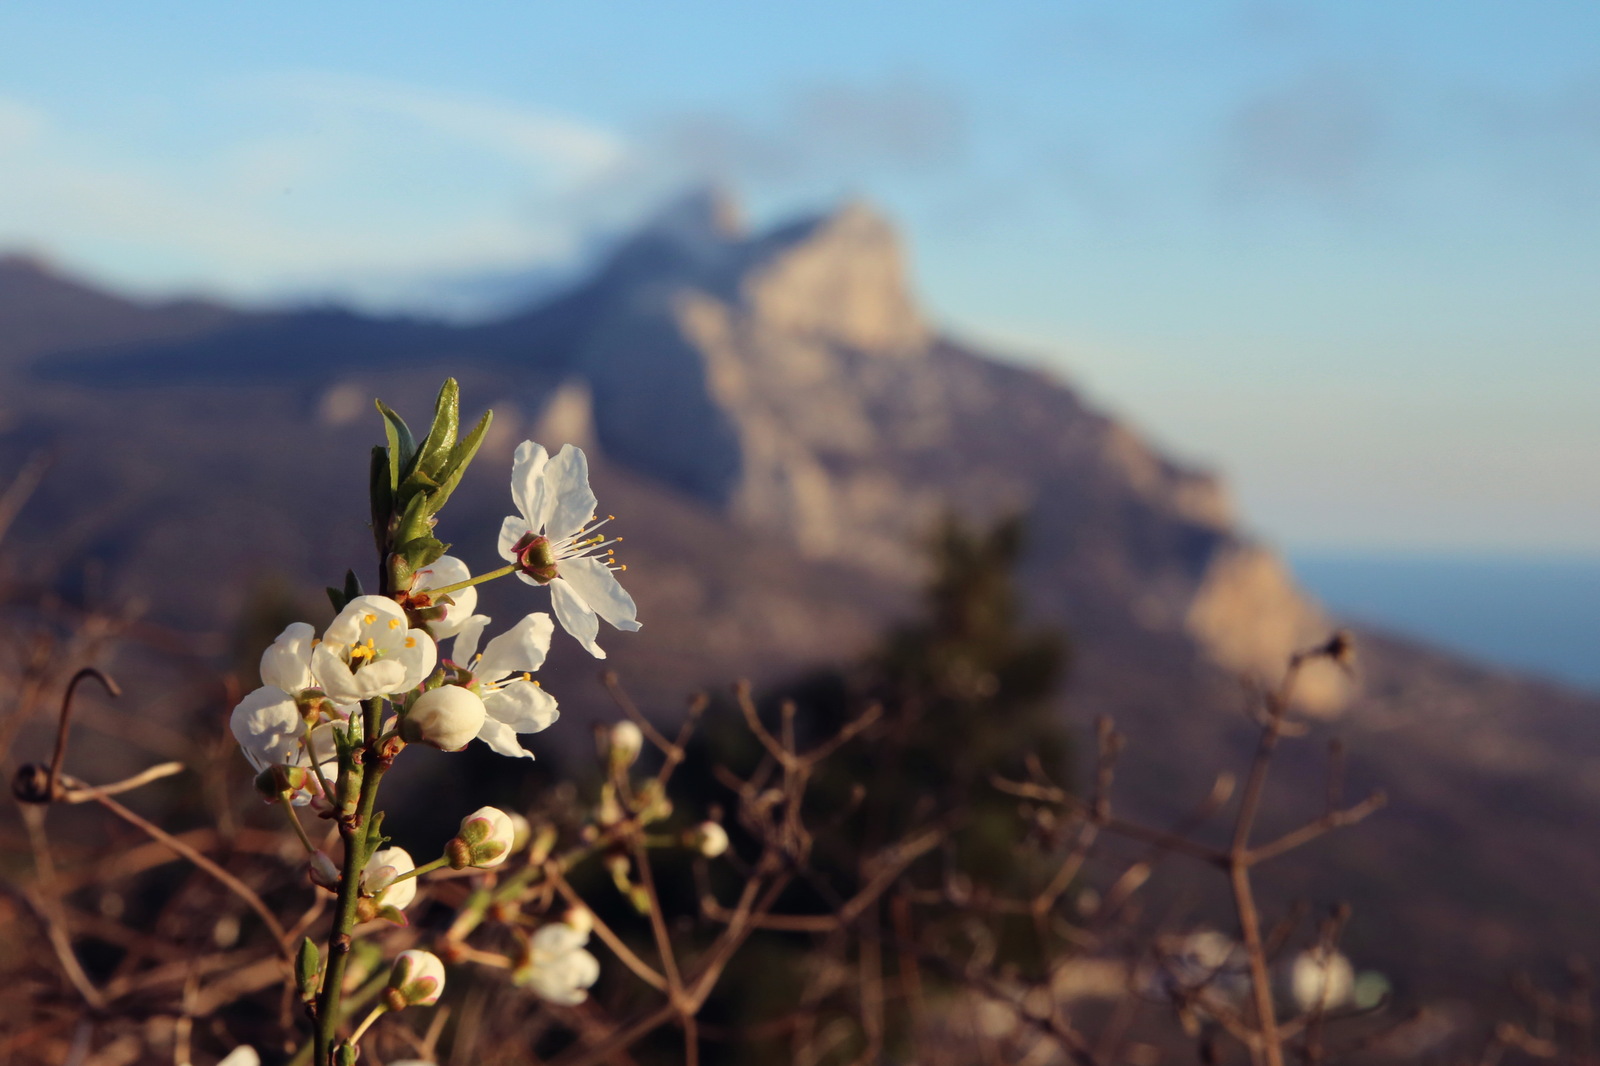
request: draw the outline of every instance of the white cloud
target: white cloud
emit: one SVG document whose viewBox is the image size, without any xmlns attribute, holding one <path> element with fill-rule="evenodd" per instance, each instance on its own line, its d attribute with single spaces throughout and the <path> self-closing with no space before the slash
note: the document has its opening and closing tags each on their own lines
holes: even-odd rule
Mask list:
<svg viewBox="0 0 1600 1066">
<path fill-rule="evenodd" d="M 619 139 L 606 131 L 544 111 L 477 96 L 422 88 L 393 82 L 342 75 L 313 73 L 286 75 L 260 80 L 257 84 L 266 95 L 298 101 L 314 109 L 385 115 L 410 121 L 424 129 L 500 155 L 538 172 L 552 172 L 569 179 L 585 179 L 621 162 L 626 150 Z"/>
</svg>

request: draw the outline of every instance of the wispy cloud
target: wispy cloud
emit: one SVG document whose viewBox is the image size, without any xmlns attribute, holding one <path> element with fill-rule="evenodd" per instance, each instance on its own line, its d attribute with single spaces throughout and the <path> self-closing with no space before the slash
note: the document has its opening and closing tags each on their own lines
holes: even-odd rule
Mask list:
<svg viewBox="0 0 1600 1066">
<path fill-rule="evenodd" d="M 154 293 L 189 288 L 249 299 L 320 293 L 383 302 L 385 292 L 414 294 L 418 275 L 519 267 L 565 255 L 583 234 L 586 220 L 569 208 L 628 155 L 623 139 L 593 124 L 507 101 L 334 75 L 299 74 L 234 83 L 200 99 L 167 101 L 159 137 L 124 136 L 17 99 L 0 98 L 0 245 L 39 249 L 131 289 Z"/>
</svg>

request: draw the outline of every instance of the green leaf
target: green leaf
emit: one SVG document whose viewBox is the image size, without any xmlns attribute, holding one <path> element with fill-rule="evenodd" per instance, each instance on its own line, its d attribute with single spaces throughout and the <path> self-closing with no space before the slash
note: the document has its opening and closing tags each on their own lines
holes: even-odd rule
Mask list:
<svg viewBox="0 0 1600 1066">
<path fill-rule="evenodd" d="M 394 491 L 390 483 L 390 450 L 382 446 L 373 446 L 371 458 L 369 483 L 371 523 L 379 555 L 386 553 L 394 504 Z"/>
<path fill-rule="evenodd" d="M 352 570 L 347 570 L 343 591 L 346 603 L 365 594 L 357 574 Z"/>
<path fill-rule="evenodd" d="M 308 937 L 303 939 L 298 952 L 295 965 L 297 986 L 303 1001 L 310 1002 L 315 999 L 318 991 L 317 981 L 320 971 L 320 954 L 315 944 Z"/>
<path fill-rule="evenodd" d="M 342 590 L 328 585 L 325 590 L 336 614 L 342 611 L 348 602 Z"/>
<path fill-rule="evenodd" d="M 493 410 L 485 412 L 469 435 L 458 442 L 452 451 L 448 461 L 439 474 L 439 487 L 430 497 L 428 508 L 430 514 L 436 514 L 449 499 L 481 445 L 487 430 L 492 422 Z"/>
<path fill-rule="evenodd" d="M 435 478 L 446 463 L 456 443 L 459 425 L 459 387 L 456 379 L 450 378 L 443 383 L 437 398 L 434 418 L 428 434 L 418 451 L 414 470 Z"/>
<path fill-rule="evenodd" d="M 417 454 L 417 445 L 409 427 L 399 415 L 380 400 L 375 400 L 375 404 L 385 420 L 385 432 L 388 443 L 389 479 L 391 490 L 397 492 L 404 476 L 411 468 Z"/>
<path fill-rule="evenodd" d="M 426 510 L 427 498 L 420 493 L 411 497 L 406 504 L 405 511 L 393 536 L 398 551 L 404 551 L 404 545 L 411 541 L 431 535 L 432 525 Z"/>
<path fill-rule="evenodd" d="M 443 556 L 448 549 L 448 545 L 431 536 L 422 536 L 399 546 L 397 553 L 403 556 L 406 562 L 413 571 L 425 568 Z"/>
</svg>

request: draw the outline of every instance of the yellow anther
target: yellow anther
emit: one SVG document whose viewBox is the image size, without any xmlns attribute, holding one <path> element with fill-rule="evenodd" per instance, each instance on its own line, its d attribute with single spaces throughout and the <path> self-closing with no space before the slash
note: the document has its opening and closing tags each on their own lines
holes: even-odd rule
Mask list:
<svg viewBox="0 0 1600 1066">
<path fill-rule="evenodd" d="M 401 620 L 391 618 L 388 623 L 388 629 L 393 630 L 400 628 L 401 624 Z"/>
<path fill-rule="evenodd" d="M 404 646 L 407 648 L 414 648 L 416 644 L 415 638 L 409 636 L 405 639 Z"/>
<path fill-rule="evenodd" d="M 532 681 L 533 679 L 531 673 L 525 672 L 522 675 L 522 680 L 527 681 Z"/>
<path fill-rule="evenodd" d="M 623 542 L 624 538 L 620 536 L 613 538 L 617 542 Z"/>
<path fill-rule="evenodd" d="M 629 568 L 625 564 L 621 564 L 619 567 L 620 570 L 625 572 Z"/>
<path fill-rule="evenodd" d="M 376 621 L 376 615 L 372 613 L 369 613 L 364 616 L 364 624 L 371 625 Z"/>
<path fill-rule="evenodd" d="M 616 515 L 608 515 L 608 521 L 613 520 L 615 520 Z"/>
</svg>

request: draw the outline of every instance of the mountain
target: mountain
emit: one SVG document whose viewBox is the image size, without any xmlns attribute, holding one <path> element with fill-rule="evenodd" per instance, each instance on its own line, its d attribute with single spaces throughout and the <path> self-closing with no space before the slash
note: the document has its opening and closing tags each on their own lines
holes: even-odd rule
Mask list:
<svg viewBox="0 0 1600 1066">
<path fill-rule="evenodd" d="M 1274 677 L 1290 651 L 1325 636 L 1330 623 L 1270 550 L 1240 533 L 1218 478 L 1165 455 L 1049 375 L 1006 363 L 941 333 L 916 304 L 893 225 L 862 203 L 759 233 L 748 231 L 725 196 L 691 195 L 645 225 L 585 281 L 525 312 L 475 326 L 326 309 L 254 315 L 194 304 L 135 305 L 24 264 L 0 272 L 0 335 L 25 338 L 0 365 L 16 379 L 0 401 L 0 473 L 45 449 L 56 464 L 9 540 L 14 568 L 59 575 L 62 589 L 87 594 L 86 561 L 105 574 L 111 600 L 141 600 L 165 624 L 226 633 L 244 608 L 253 582 L 279 574 L 306 588 L 330 583 L 365 552 L 365 458 L 374 433 L 372 394 L 420 417 L 441 377 L 457 376 L 470 406 L 496 409 L 495 429 L 440 532 L 476 567 L 491 566 L 511 450 L 524 436 L 590 447 L 602 506 L 617 514 L 645 630 L 606 643 L 632 689 L 663 718 L 691 688 L 745 675 L 767 680 L 858 653 L 913 601 L 930 526 L 946 510 L 974 522 L 1024 512 L 1031 542 L 1022 577 L 1034 616 L 1071 634 L 1078 663 L 1062 709 L 1078 726 L 1108 712 L 1131 737 L 1120 781 L 1128 811 L 1170 818 L 1207 792 L 1211 775 L 1249 745 L 1240 678 Z M 1383 784 L 1395 799 L 1390 811 L 1277 874 L 1285 891 L 1357 901 L 1353 943 L 1366 963 L 1417 973 L 1441 990 L 1540 952 L 1600 951 L 1600 931 L 1581 921 L 1596 864 L 1570 841 L 1594 813 L 1600 701 L 1483 669 L 1376 634 L 1364 634 L 1359 689 L 1331 668 L 1306 680 L 1313 732 L 1348 737 L 1352 786 Z M 1315 809 L 1323 773 L 1310 744 L 1288 755 L 1266 809 L 1269 830 Z M 566 648 L 549 669 L 571 718 L 603 713 L 580 655 Z M 490 587 L 482 602 L 501 617 L 530 609 L 524 589 Z"/>
</svg>

